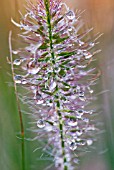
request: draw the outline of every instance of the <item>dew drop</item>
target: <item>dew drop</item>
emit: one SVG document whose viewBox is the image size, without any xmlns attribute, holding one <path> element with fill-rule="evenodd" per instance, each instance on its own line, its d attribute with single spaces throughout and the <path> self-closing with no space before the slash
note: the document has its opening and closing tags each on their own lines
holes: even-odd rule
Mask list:
<svg viewBox="0 0 114 170">
<path fill-rule="evenodd" d="M 78 42 L 80 47 L 81 46 L 84 45 L 84 42 L 79 40 Z"/>
<path fill-rule="evenodd" d="M 83 94 L 85 93 L 80 91 L 78 94 L 79 98 L 81 101 L 85 101 L 86 99 L 85 95 Z"/>
<path fill-rule="evenodd" d="M 84 52 L 85 59 L 90 59 L 92 56 L 93 55 L 89 52 Z"/>
<path fill-rule="evenodd" d="M 61 71 L 61 68 L 60 67 L 56 67 L 55 70 L 56 74 L 57 73 Z"/>
<path fill-rule="evenodd" d="M 86 141 L 88 146 L 92 145 L 93 144 L 93 140 L 91 139 L 89 139 Z"/>
<path fill-rule="evenodd" d="M 94 125 L 90 125 L 85 129 L 88 131 L 92 131 L 96 130 L 95 126 Z"/>
<path fill-rule="evenodd" d="M 74 163 L 79 164 L 79 159 L 78 158 L 74 158 L 73 161 Z"/>
<path fill-rule="evenodd" d="M 34 98 L 34 99 L 39 100 L 42 98 L 41 94 L 37 93 L 39 92 L 37 90 Z"/>
<path fill-rule="evenodd" d="M 46 129 L 45 129 L 47 132 L 51 132 L 53 129 L 54 128 L 50 125 L 46 126 Z"/>
<path fill-rule="evenodd" d="M 15 83 L 20 84 L 21 84 L 22 80 L 23 77 L 20 75 L 16 75 L 14 78 Z"/>
<path fill-rule="evenodd" d="M 77 54 L 79 55 L 82 54 L 82 50 L 78 49 L 80 50 L 77 50 Z"/>
<path fill-rule="evenodd" d="M 23 84 L 27 84 L 27 80 L 26 79 L 22 79 L 21 83 Z"/>
<path fill-rule="evenodd" d="M 76 86 L 76 91 L 77 93 L 80 92 L 81 89 L 79 85 Z"/>
<path fill-rule="evenodd" d="M 82 140 L 79 138 L 77 138 L 77 142 L 80 142 Z"/>
<path fill-rule="evenodd" d="M 20 25 L 20 26 L 21 31 L 24 27 L 24 25 Z"/>
<path fill-rule="evenodd" d="M 90 42 L 89 46 L 90 45 L 92 47 L 96 46 L 95 45 L 95 43 L 94 42 Z"/>
<path fill-rule="evenodd" d="M 79 73 L 82 77 L 83 76 L 87 75 L 87 72 L 82 70 L 81 69 Z"/>
<path fill-rule="evenodd" d="M 68 119 L 68 125 L 73 127 L 76 126 L 77 126 L 77 120 L 72 118 L 71 117 L 69 121 Z"/>
<path fill-rule="evenodd" d="M 18 66 L 19 65 L 23 62 L 22 61 L 21 59 L 15 59 L 13 63 L 13 64 Z"/>
<path fill-rule="evenodd" d="M 47 100 L 46 102 L 47 106 L 53 107 L 53 103 Z"/>
<path fill-rule="evenodd" d="M 75 112 L 77 113 L 76 116 L 79 120 L 83 115 L 84 113 L 84 110 L 79 109 Z"/>
<path fill-rule="evenodd" d="M 12 53 L 15 54 L 15 55 L 19 53 L 19 51 L 17 50 L 13 50 Z"/>
<path fill-rule="evenodd" d="M 89 123 L 89 119 L 87 118 L 83 118 L 82 120 L 87 123 Z"/>
<path fill-rule="evenodd" d="M 62 27 L 64 24 L 64 19 L 62 19 L 62 20 L 58 22 L 58 27 Z"/>
<path fill-rule="evenodd" d="M 36 60 L 32 60 L 34 61 L 30 61 L 27 65 L 28 71 L 28 73 L 33 74 L 37 74 L 40 69 L 37 65 L 37 64 Z"/>
<path fill-rule="evenodd" d="M 87 112 L 91 115 L 92 113 L 93 115 L 93 110 L 91 110 Z"/>
<path fill-rule="evenodd" d="M 95 91 L 89 87 L 88 88 L 88 89 L 91 94 Z"/>
<path fill-rule="evenodd" d="M 87 65 L 77 65 L 77 68 L 82 68 L 82 69 L 87 67 Z"/>
<path fill-rule="evenodd" d="M 84 133 L 80 130 L 78 130 L 77 132 L 76 130 L 76 135 L 79 136 L 80 136 Z"/>
<path fill-rule="evenodd" d="M 38 99 L 37 104 L 43 104 L 44 102 L 44 100 L 39 100 Z"/>
<path fill-rule="evenodd" d="M 92 94 L 94 91 L 91 89 L 88 91 Z"/>
<path fill-rule="evenodd" d="M 79 145 L 84 146 L 86 144 L 85 140 L 81 140 L 79 143 Z"/>
<path fill-rule="evenodd" d="M 76 131 L 70 131 L 70 134 L 75 140 L 76 136 Z"/>
<path fill-rule="evenodd" d="M 69 148 L 73 151 L 77 149 L 77 145 L 75 141 L 76 140 L 71 140 L 69 144 Z"/>
<path fill-rule="evenodd" d="M 74 100 L 78 97 L 76 95 L 72 95 L 71 94 L 70 99 Z"/>
<path fill-rule="evenodd" d="M 30 87 L 33 93 L 36 94 L 36 90 L 37 91 L 35 86 L 34 85 Z"/>
<path fill-rule="evenodd" d="M 83 115 L 84 114 L 84 110 L 78 109 L 76 112 L 81 115 Z"/>
<path fill-rule="evenodd" d="M 71 160 L 71 156 L 68 152 L 66 155 L 66 157 L 68 162 L 72 161 Z"/>
<path fill-rule="evenodd" d="M 42 95 L 37 92 L 39 91 L 36 91 L 36 93 L 34 97 L 34 99 L 35 99 L 37 104 L 43 104 L 44 102 L 43 98 L 42 100 Z"/>
<path fill-rule="evenodd" d="M 29 14 L 32 18 L 36 19 L 35 18 L 35 16 L 33 12 L 31 10 Z"/>
<path fill-rule="evenodd" d="M 46 127 L 45 126 L 45 124 L 44 120 L 40 119 L 37 121 L 37 127 L 42 128 Z"/>
<path fill-rule="evenodd" d="M 75 17 L 75 15 L 73 11 L 71 10 L 67 13 L 66 14 L 67 18 L 70 20 L 74 19 Z"/>
<path fill-rule="evenodd" d="M 68 28 L 69 33 L 70 32 L 72 31 L 72 27 L 70 25 Z"/>
<path fill-rule="evenodd" d="M 37 85 L 38 85 L 39 81 L 38 79 L 32 79 L 32 84 Z"/>
<path fill-rule="evenodd" d="M 61 167 L 63 163 L 63 159 L 61 158 L 56 158 L 55 161 L 55 166 L 56 168 L 60 168 Z"/>
</svg>

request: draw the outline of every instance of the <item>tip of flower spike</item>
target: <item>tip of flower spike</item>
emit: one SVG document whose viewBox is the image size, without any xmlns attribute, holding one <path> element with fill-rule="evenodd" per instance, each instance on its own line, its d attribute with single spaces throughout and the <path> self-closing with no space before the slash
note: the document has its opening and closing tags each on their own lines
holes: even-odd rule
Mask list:
<svg viewBox="0 0 114 170">
<path fill-rule="evenodd" d="M 21 25 L 17 23 L 11 18 L 11 22 L 18 27 L 22 26 Z"/>
</svg>

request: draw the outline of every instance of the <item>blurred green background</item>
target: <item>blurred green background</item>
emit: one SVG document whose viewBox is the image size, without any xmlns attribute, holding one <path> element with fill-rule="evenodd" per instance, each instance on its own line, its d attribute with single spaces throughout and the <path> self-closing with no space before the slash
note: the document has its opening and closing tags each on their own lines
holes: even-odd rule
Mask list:
<svg viewBox="0 0 114 170">
<path fill-rule="evenodd" d="M 114 65 L 113 67 L 114 61 L 114 6 L 114 0 L 64 0 L 72 9 L 76 9 L 76 8 L 87 11 L 82 15 L 89 27 L 94 27 L 94 33 L 100 32 L 105 34 L 100 38 L 100 43 L 99 48 L 103 50 L 98 56 L 98 64 L 102 72 L 102 77 L 99 86 L 101 90 L 102 95 L 99 95 L 100 101 L 99 108 L 100 106 L 102 111 L 100 120 L 104 123 L 104 127 L 105 133 L 102 134 L 100 139 L 97 144 L 96 149 L 85 157 L 84 158 L 81 164 L 80 170 L 114 170 L 114 112 L 114 94 Z M 15 99 L 14 91 L 13 87 L 9 87 L 9 82 L 12 82 L 11 72 L 10 67 L 7 63 L 6 58 L 9 54 L 8 43 L 8 35 L 10 30 L 14 31 L 13 32 L 13 38 L 19 31 L 11 22 L 11 16 L 14 20 L 19 21 L 19 15 L 18 11 L 24 11 L 25 0 L 5 0 L 0 2 L 0 170 L 21 170 L 21 154 L 20 150 L 21 144 L 20 140 L 15 137 L 20 130 L 20 126 L 19 121 Z M 47 164 L 50 165 L 50 161 L 37 161 L 37 157 L 38 159 L 42 153 L 38 151 L 38 152 L 33 153 L 33 150 L 38 146 L 37 142 L 32 142 L 26 141 L 26 170 L 40 170 L 44 168 Z M 26 137 L 30 137 L 28 133 Z M 25 115 L 24 117 L 26 120 L 27 118 Z M 27 126 L 26 121 L 25 122 L 25 126 Z M 107 91 L 105 92 L 102 93 L 102 91 Z"/>
</svg>

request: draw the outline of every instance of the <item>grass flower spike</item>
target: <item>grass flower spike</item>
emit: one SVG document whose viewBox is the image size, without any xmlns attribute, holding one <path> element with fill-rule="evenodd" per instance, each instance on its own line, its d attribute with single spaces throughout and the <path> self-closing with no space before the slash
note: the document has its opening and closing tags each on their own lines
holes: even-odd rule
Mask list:
<svg viewBox="0 0 114 170">
<path fill-rule="evenodd" d="M 91 41 L 88 33 L 93 29 L 83 30 L 83 23 L 80 17 L 81 12 L 79 11 L 75 12 L 69 9 L 66 4 L 61 2 L 61 0 L 37 0 L 35 5 L 31 1 L 27 1 L 26 13 L 22 18 L 21 22 L 19 24 L 12 20 L 13 23 L 22 30 L 20 37 L 22 40 L 23 48 L 19 48 L 18 50 L 11 50 L 16 59 L 13 62 L 14 67 L 18 67 L 21 72 L 19 74 L 15 73 L 14 79 L 16 84 L 20 85 L 28 90 L 28 95 L 25 100 L 31 110 L 31 114 L 34 118 L 36 123 L 35 130 L 38 134 L 38 140 L 41 141 L 46 140 L 47 142 L 45 149 L 49 151 L 54 159 L 56 169 L 63 170 L 75 170 L 79 162 L 79 158 L 88 148 L 88 146 L 92 145 L 95 139 L 93 131 L 97 130 L 91 116 L 97 111 L 93 107 L 92 101 L 96 100 L 93 94 L 93 89 L 97 79 L 98 79 L 99 73 L 97 73 L 97 69 L 92 67 L 92 63 L 95 55 L 98 51 L 94 52 L 93 48 L 97 42 L 96 43 L 97 37 L 95 37 L 93 41 Z M 24 95 L 23 100 L 24 102 Z"/>
</svg>

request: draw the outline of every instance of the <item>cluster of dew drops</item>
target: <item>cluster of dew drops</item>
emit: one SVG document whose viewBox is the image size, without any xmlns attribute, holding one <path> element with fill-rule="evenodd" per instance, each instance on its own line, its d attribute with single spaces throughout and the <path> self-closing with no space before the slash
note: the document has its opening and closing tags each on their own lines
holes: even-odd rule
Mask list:
<svg viewBox="0 0 114 170">
<path fill-rule="evenodd" d="M 42 90 L 38 85 L 41 80 L 41 84 L 45 84 L 46 88 L 49 87 L 48 90 L 49 92 L 53 92 L 58 84 L 59 87 L 63 87 L 60 82 L 62 81 L 68 84 L 64 84 L 66 91 L 62 89 L 59 90 L 60 97 L 61 103 L 61 109 L 62 117 L 64 124 L 64 136 L 66 143 L 67 150 L 71 150 L 73 151 L 85 145 L 89 146 L 93 144 L 94 139 L 93 138 L 93 133 L 96 129 L 94 125 L 90 122 L 89 115 L 92 115 L 94 112 L 94 110 L 88 110 L 90 111 L 85 110 L 85 106 L 89 103 L 89 99 L 93 100 L 91 96 L 94 91 L 90 88 L 91 82 L 85 82 L 81 84 L 81 80 L 86 76 L 85 81 L 88 75 L 93 73 L 95 69 L 91 69 L 86 71 L 82 70 L 88 67 L 88 61 L 90 61 L 94 54 L 88 51 L 95 46 L 96 41 L 86 43 L 80 39 L 84 39 L 82 34 L 82 38 L 77 38 L 78 32 L 80 28 L 80 23 L 76 28 L 72 25 L 79 22 L 74 12 L 68 8 L 65 4 L 61 3 L 58 12 L 64 4 L 67 11 L 62 20 L 59 21 L 56 27 L 58 27 L 53 30 L 53 34 L 59 30 L 62 33 L 59 35 L 67 35 L 71 37 L 62 44 L 54 44 L 53 47 L 54 49 L 58 49 L 55 54 L 67 51 L 71 48 L 72 50 L 73 43 L 78 44 L 77 53 L 68 58 L 71 60 L 65 65 L 71 69 L 67 70 L 64 70 L 65 76 L 63 77 L 57 77 L 58 82 L 57 82 L 46 75 L 49 72 L 53 70 L 51 66 L 46 62 L 42 64 L 38 63 L 38 59 L 35 55 L 37 51 L 39 57 L 47 51 L 43 50 L 38 50 L 39 46 L 40 45 L 36 43 L 35 45 L 31 43 L 29 47 L 25 47 L 25 51 L 29 52 L 34 55 L 34 57 L 22 57 L 23 51 L 19 50 L 12 51 L 14 55 L 18 55 L 22 56 L 18 59 L 15 59 L 13 63 L 14 65 L 19 66 L 26 72 L 28 73 L 24 76 L 20 75 L 15 75 L 14 79 L 17 84 L 27 85 L 27 88 L 34 93 L 33 99 L 36 105 L 44 106 L 44 108 L 39 111 L 45 118 L 40 118 L 37 122 L 37 127 L 40 129 L 44 129 L 48 131 L 53 130 L 54 128 L 50 128 L 51 130 L 47 129 L 51 126 L 55 126 L 55 132 L 55 133 L 59 133 L 57 119 L 56 111 L 54 109 L 55 105 L 52 100 L 53 97 L 50 96 L 44 92 Z M 34 25 L 25 25 L 22 23 L 19 25 L 13 23 L 26 31 L 31 32 L 32 28 L 34 30 L 38 28 Z M 60 60 L 55 63 L 55 70 L 57 70 L 57 76 L 63 69 L 59 68 Z M 30 11 L 26 16 L 32 17 L 36 19 L 37 17 L 33 11 Z M 49 110 L 50 114 L 46 118 L 46 110 L 44 116 L 42 113 L 46 108 L 48 105 L 47 113 Z M 36 38 L 34 34 L 33 39 L 37 40 L 40 35 L 36 34 Z M 44 8 L 38 12 L 44 15 Z M 82 65 L 80 61 L 84 59 L 86 63 Z M 86 97 L 85 93 L 90 94 L 90 97 Z M 91 29 L 85 33 L 85 35 L 91 31 Z M 60 57 L 65 61 L 65 58 Z M 57 134 L 55 138 L 59 137 Z M 56 14 L 59 16 L 59 12 Z M 42 69 L 44 68 L 44 74 Z M 70 92 L 69 96 L 67 92 Z M 50 122 L 54 124 L 50 125 Z M 73 89 L 75 85 L 75 90 Z M 49 55 L 49 48 L 48 53 Z M 64 98 L 61 97 L 64 96 Z"/>
</svg>

